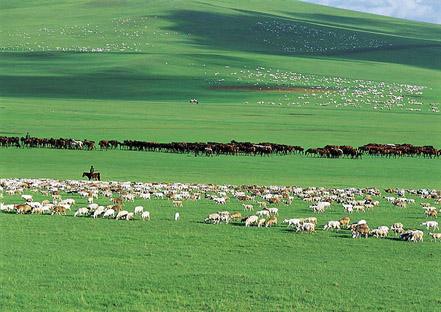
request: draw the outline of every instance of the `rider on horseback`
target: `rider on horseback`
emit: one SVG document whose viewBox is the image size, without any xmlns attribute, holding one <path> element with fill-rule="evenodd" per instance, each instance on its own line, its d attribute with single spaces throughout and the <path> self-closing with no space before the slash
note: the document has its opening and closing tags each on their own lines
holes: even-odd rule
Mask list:
<svg viewBox="0 0 441 312">
<path fill-rule="evenodd" d="M 92 174 L 94 173 L 94 169 L 93 164 L 90 168 L 89 173 Z"/>
</svg>

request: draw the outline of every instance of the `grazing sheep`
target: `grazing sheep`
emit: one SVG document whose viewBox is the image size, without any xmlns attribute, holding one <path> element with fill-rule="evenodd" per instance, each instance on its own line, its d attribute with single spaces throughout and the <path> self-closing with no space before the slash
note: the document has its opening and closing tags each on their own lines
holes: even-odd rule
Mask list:
<svg viewBox="0 0 441 312">
<path fill-rule="evenodd" d="M 32 195 L 21 195 L 21 198 L 25 200 L 27 202 L 32 202 L 33 200 L 33 199 Z"/>
<path fill-rule="evenodd" d="M 435 242 L 439 239 L 441 240 L 441 233 L 429 233 L 429 234 Z"/>
<path fill-rule="evenodd" d="M 69 198 L 67 199 L 66 199 L 60 202 L 60 204 L 64 205 L 66 204 L 70 206 L 76 205 L 75 204 L 75 200 L 70 198 Z"/>
<path fill-rule="evenodd" d="M 374 229 L 370 231 L 370 234 L 373 236 L 377 238 L 383 238 L 387 237 L 388 233 L 388 229 L 386 226 L 387 230 L 386 231 L 385 227 L 380 227 L 375 229 Z"/>
<path fill-rule="evenodd" d="M 204 222 L 209 223 L 215 224 L 219 224 L 221 220 L 221 215 L 218 213 L 211 213 L 213 214 L 209 214 L 208 216 L 204 221 Z"/>
<path fill-rule="evenodd" d="M 353 205 L 353 210 L 359 212 L 359 211 L 364 212 L 365 212 L 365 206 L 361 205 L 355 205 L 354 207 Z"/>
<path fill-rule="evenodd" d="M 143 206 L 137 206 L 134 208 L 134 212 L 135 216 L 137 214 L 142 214 L 143 212 L 143 208 L 144 210 Z"/>
<path fill-rule="evenodd" d="M 142 199 L 147 200 L 151 199 L 151 197 L 150 193 L 142 193 L 138 196 Z"/>
<path fill-rule="evenodd" d="M 267 206 L 267 202 L 262 201 L 258 201 L 260 202 L 257 202 L 260 208 L 266 208 Z"/>
<path fill-rule="evenodd" d="M 354 238 L 358 238 L 362 236 L 366 237 L 367 239 L 370 231 L 368 225 L 363 223 L 364 224 L 356 224 L 352 229 L 352 237 Z"/>
<path fill-rule="evenodd" d="M 411 241 L 415 242 L 419 242 L 421 241 L 422 243 L 424 234 L 422 231 L 416 230 L 417 231 L 413 231 L 413 234 L 411 238 Z"/>
<path fill-rule="evenodd" d="M 125 210 L 120 210 L 122 211 L 119 211 L 115 219 L 117 220 L 124 219 L 127 215 L 129 212 Z"/>
<path fill-rule="evenodd" d="M 297 227 L 297 228 L 296 232 L 303 231 L 301 232 L 306 232 L 310 233 L 315 232 L 315 223 L 306 222 L 301 224 Z"/>
<path fill-rule="evenodd" d="M 89 209 L 85 208 L 80 208 L 75 212 L 74 217 L 82 216 L 86 216 L 89 215 Z"/>
<path fill-rule="evenodd" d="M 437 218 L 438 213 L 435 207 L 429 207 L 425 209 L 425 213 L 427 217 L 432 217 Z"/>
<path fill-rule="evenodd" d="M 116 213 L 114 209 L 110 208 L 106 210 L 103 215 L 103 218 L 110 218 L 110 217 L 114 218 Z"/>
<path fill-rule="evenodd" d="M 338 221 L 328 221 L 326 225 L 324 226 L 324 230 L 335 229 L 339 230 L 340 228 L 340 222 Z"/>
<path fill-rule="evenodd" d="M 408 230 L 400 235 L 400 239 L 407 241 L 418 242 L 423 241 L 424 232 L 417 230 Z"/>
<path fill-rule="evenodd" d="M 93 213 L 93 218 L 95 219 L 99 216 L 105 212 L 105 208 L 102 206 L 98 207 Z"/>
<path fill-rule="evenodd" d="M 268 208 L 264 209 L 267 210 L 270 214 L 271 215 L 278 215 L 278 208 Z"/>
<path fill-rule="evenodd" d="M 100 206 L 96 203 L 92 203 L 87 206 L 91 211 L 94 211 Z"/>
<path fill-rule="evenodd" d="M 165 197 L 165 194 L 161 192 L 157 192 L 153 193 L 153 195 L 155 198 L 162 199 Z"/>
<path fill-rule="evenodd" d="M 66 215 L 66 208 L 63 206 L 56 206 L 54 207 L 53 207 L 52 211 L 52 215 L 62 215 L 60 214 Z"/>
<path fill-rule="evenodd" d="M 257 223 L 257 227 L 261 227 L 265 224 L 266 220 L 267 219 L 261 218 L 260 218 Z"/>
<path fill-rule="evenodd" d="M 300 225 L 302 222 L 302 220 L 297 218 L 293 218 L 291 219 L 286 219 L 282 222 L 285 223 L 287 223 L 289 228 L 292 227 L 296 227 L 300 226 Z"/>
<path fill-rule="evenodd" d="M 234 212 L 230 214 L 230 219 L 235 220 L 241 219 L 242 217 L 241 213 L 239 212 Z"/>
<path fill-rule="evenodd" d="M 41 207 L 36 207 L 38 208 L 33 208 L 32 213 L 33 214 L 43 214 L 43 208 Z"/>
<path fill-rule="evenodd" d="M 265 222 L 265 226 L 268 227 L 270 227 L 277 224 L 278 222 L 278 221 L 277 217 L 273 216 Z"/>
<path fill-rule="evenodd" d="M 325 208 L 323 206 L 313 205 L 309 207 L 313 210 L 314 213 L 323 213 L 325 212 Z"/>
<path fill-rule="evenodd" d="M 180 213 L 178 212 L 176 212 L 174 218 L 175 221 L 179 221 L 180 219 Z"/>
<path fill-rule="evenodd" d="M 126 216 L 125 218 L 127 221 L 135 219 L 134 218 L 134 213 L 133 212 L 129 212 Z"/>
<path fill-rule="evenodd" d="M 180 200 L 176 200 L 172 201 L 174 207 L 183 207 L 183 202 Z"/>
<path fill-rule="evenodd" d="M 396 234 L 400 234 L 404 232 L 404 227 L 402 223 L 395 223 L 391 226 L 391 230 Z"/>
<path fill-rule="evenodd" d="M 341 226 L 346 226 L 344 227 L 348 228 L 351 220 L 349 217 L 346 216 L 342 218 L 339 221 Z"/>
<path fill-rule="evenodd" d="M 42 208 L 42 214 L 50 214 L 52 213 L 53 205 L 54 204 L 47 204 L 49 205 L 44 205 Z"/>
<path fill-rule="evenodd" d="M 24 214 L 31 213 L 32 211 L 32 207 L 30 205 L 26 204 L 18 204 L 20 205 L 15 205 L 14 207 L 17 214 Z"/>
<path fill-rule="evenodd" d="M 0 203 L 0 210 L 4 212 L 10 213 L 11 212 L 15 212 L 15 206 L 13 204 L 5 205 L 2 203 Z"/>
<path fill-rule="evenodd" d="M 257 216 L 264 217 L 268 217 L 270 216 L 270 212 L 267 210 L 259 210 L 261 211 L 257 211 L 256 214 Z"/>
<path fill-rule="evenodd" d="M 253 205 L 247 204 L 242 204 L 245 211 L 250 211 L 254 210 Z"/>
<path fill-rule="evenodd" d="M 439 226 L 437 221 L 429 221 L 421 223 L 422 226 L 426 226 L 427 230 L 434 229 L 432 230 L 439 229 Z"/>
<path fill-rule="evenodd" d="M 148 211 L 143 211 L 141 215 L 142 220 L 150 220 L 150 212 Z"/>
<path fill-rule="evenodd" d="M 344 210 L 348 213 L 352 213 L 353 211 L 353 205 L 349 204 L 343 204 L 343 206 Z"/>
<path fill-rule="evenodd" d="M 305 223 L 313 223 L 315 226 L 317 223 L 317 218 L 313 217 L 307 217 L 309 218 L 304 218 L 303 221 Z"/>
<path fill-rule="evenodd" d="M 248 227 L 257 222 L 259 218 L 259 217 L 254 215 L 249 217 L 245 220 L 245 227 Z"/>
</svg>

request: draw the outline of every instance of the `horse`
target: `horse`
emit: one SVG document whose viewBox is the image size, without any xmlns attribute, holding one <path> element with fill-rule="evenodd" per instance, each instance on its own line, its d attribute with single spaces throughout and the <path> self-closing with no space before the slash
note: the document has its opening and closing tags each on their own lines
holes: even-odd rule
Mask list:
<svg viewBox="0 0 441 312">
<path fill-rule="evenodd" d="M 98 172 L 91 173 L 89 172 L 83 172 L 83 173 L 82 177 L 86 177 L 90 180 L 88 181 L 93 180 L 100 181 L 100 173 Z"/>
</svg>

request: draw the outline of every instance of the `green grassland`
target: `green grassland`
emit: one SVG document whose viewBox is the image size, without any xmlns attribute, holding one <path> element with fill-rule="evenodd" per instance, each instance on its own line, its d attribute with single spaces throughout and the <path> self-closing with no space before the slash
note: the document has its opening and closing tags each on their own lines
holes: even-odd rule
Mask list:
<svg viewBox="0 0 441 312">
<path fill-rule="evenodd" d="M 195 203 L 186 201 L 180 210 L 181 221 L 173 221 L 174 209 L 168 200 L 137 201 L 125 205 L 131 211 L 135 205 L 142 205 L 151 212 L 152 220 L 145 222 L 138 219 L 132 222 L 75 217 L 71 214 L 66 216 L 16 215 L 2 214 L 0 219 L 2 231 L 2 256 L 1 261 L 2 309 L 6 311 L 51 310 L 119 311 L 220 310 L 277 310 L 328 311 L 381 310 L 394 311 L 413 310 L 436 311 L 440 308 L 438 259 L 441 255 L 441 248 L 427 237 L 422 245 L 399 241 L 392 235 L 387 239 L 350 239 L 350 231 L 328 232 L 320 230 L 314 234 L 293 233 L 281 225 L 273 228 L 246 228 L 237 224 L 210 225 L 202 223 L 207 214 L 219 210 L 219 206 L 205 200 Z M 426 221 L 418 202 L 403 210 L 385 202 L 367 213 L 353 213 L 354 220 L 367 219 L 372 227 L 400 221 L 407 227 L 424 229 L 417 224 Z M 280 221 L 287 217 L 304 217 L 312 215 L 307 203 L 297 200 L 290 206 L 280 206 Z M 324 214 L 317 216 L 319 225 L 343 217 L 342 208 L 335 205 Z M 226 208 L 231 211 L 242 211 L 241 203 L 233 200 Z M 75 197 L 78 207 L 85 205 L 85 200 Z M 5 202 L 18 202 L 18 197 L 7 197 Z"/>
<path fill-rule="evenodd" d="M 441 98 L 441 26 L 336 9 L 294 1 L 228 1 L 144 1 L 138 0 L 21 1 L 3 0 L 0 5 L 0 136 L 23 136 L 27 132 L 36 137 L 70 137 L 80 139 L 132 139 L 163 142 L 182 141 L 265 141 L 311 147 L 329 144 L 406 143 L 441 146 Z M 184 203 L 181 222 L 170 221 L 174 211 L 166 201 L 134 202 L 145 205 L 154 218 L 148 223 L 51 216 L 0 214 L 0 311 L 109 311 L 230 310 L 345 311 L 439 311 L 439 245 L 427 239 L 419 245 L 389 239 L 350 240 L 348 232 L 305 235 L 291 233 L 280 226 L 272 229 L 246 228 L 234 225 L 211 226 L 199 222 L 209 213 L 219 209 L 209 202 Z M 33 177 L 77 179 L 92 163 L 105 180 L 299 185 L 304 186 L 441 187 L 441 159 L 405 158 L 321 159 L 297 155 L 262 157 L 239 156 L 199 157 L 178 154 L 122 151 L 67 151 L 63 150 L 0 148 L 0 178 Z M 354 217 L 367 219 L 372 226 L 403 222 L 406 227 L 415 227 L 425 219 L 418 205 L 402 210 L 383 203 L 376 210 Z M 281 207 L 281 218 L 310 215 L 305 203 L 295 201 L 292 207 Z M 227 90 L 229 86 L 292 88 L 284 91 Z M 319 224 L 343 216 L 335 207 L 319 218 Z M 227 210 L 239 210 L 239 204 L 234 201 Z M 198 98 L 200 105 L 188 104 L 189 98 Z M 4 196 L 5 203 L 18 200 Z M 321 88 L 323 92 L 311 92 L 310 88 Z"/>
</svg>

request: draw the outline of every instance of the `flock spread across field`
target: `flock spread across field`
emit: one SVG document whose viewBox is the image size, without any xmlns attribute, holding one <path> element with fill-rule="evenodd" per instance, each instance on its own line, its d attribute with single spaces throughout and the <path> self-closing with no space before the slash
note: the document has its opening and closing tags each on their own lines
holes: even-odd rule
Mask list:
<svg viewBox="0 0 441 312">
<path fill-rule="evenodd" d="M 237 69 L 232 69 L 227 65 L 223 75 L 219 72 L 205 74 L 209 76 L 215 75 L 209 82 L 212 89 L 238 91 L 271 92 L 277 92 L 282 94 L 276 99 L 258 101 L 258 104 L 268 105 L 305 106 L 315 104 L 321 106 L 331 106 L 337 108 L 342 108 L 346 107 L 359 108 L 367 107 L 377 111 L 396 109 L 405 110 L 409 112 L 416 112 L 427 111 L 435 113 L 440 113 L 440 103 L 431 103 L 425 108 L 421 99 L 424 91 L 427 87 L 419 85 L 393 83 L 382 81 L 351 79 L 344 77 L 327 76 L 290 72 L 278 69 L 262 67 Z"/>
<path fill-rule="evenodd" d="M 229 143 L 209 142 L 205 143 L 201 142 L 183 142 L 161 143 L 144 141 L 130 140 L 119 141 L 117 140 L 101 140 L 98 144 L 101 150 L 116 149 L 118 148 L 127 150 L 181 153 L 193 153 L 196 155 L 253 155 L 268 156 L 273 154 L 282 155 L 286 155 L 296 153 L 308 155 L 315 155 L 328 158 L 338 158 L 342 157 L 359 158 L 364 154 L 375 156 L 397 157 L 402 156 L 407 156 L 440 157 L 441 151 L 431 146 L 415 146 L 411 144 L 380 144 L 372 143 L 361 146 L 357 148 L 345 145 L 327 145 L 323 147 L 305 149 L 300 146 L 295 146 L 265 142 L 261 143 L 239 142 L 233 140 Z M 48 148 L 63 149 L 86 150 L 95 150 L 95 141 L 89 140 L 78 140 L 69 138 L 3 137 L 0 137 L 0 146 L 7 147 Z"/>
<path fill-rule="evenodd" d="M 441 239 L 441 233 L 435 232 L 440 230 L 436 219 L 440 210 L 436 206 L 441 204 L 441 190 L 429 189 L 387 189 L 383 192 L 375 188 L 333 188 L 242 185 L 243 186 L 203 184 L 120 182 L 94 182 L 70 180 L 63 181 L 47 179 L 0 179 L 0 197 L 21 195 L 21 202 L 7 204 L 1 203 L 0 210 L 5 213 L 53 215 L 65 215 L 75 208 L 74 217 L 83 217 L 102 218 L 131 221 L 139 218 L 147 222 L 155 218 L 142 206 L 135 206 L 131 212 L 125 207 L 136 198 L 144 200 L 167 200 L 176 211 L 171 218 L 178 222 L 185 213 L 185 201 L 200 201 L 202 206 L 205 199 L 225 208 L 221 211 L 213 212 L 200 221 L 210 224 L 233 223 L 249 227 L 273 227 L 279 224 L 278 216 L 280 210 L 290 210 L 297 200 L 310 203 L 311 214 L 318 215 L 333 207 L 340 210 L 344 216 L 337 220 L 328 220 L 324 225 L 319 225 L 315 216 L 300 218 L 293 216 L 282 221 L 290 231 L 312 233 L 322 226 L 324 231 L 333 230 L 348 230 L 353 238 L 367 237 L 386 238 L 392 231 L 403 241 L 422 242 L 425 228 L 433 240 Z M 392 204 L 395 209 L 405 209 L 410 205 L 418 205 L 416 197 L 422 209 L 419 217 L 427 218 L 425 222 L 415 222 L 405 227 L 399 220 L 391 225 L 381 225 L 370 227 L 368 221 L 361 215 L 369 210 L 375 210 L 380 204 L 380 199 Z M 232 211 L 228 209 L 229 202 L 234 200 L 241 204 L 243 211 Z M 73 195 L 81 197 L 80 201 L 88 202 L 85 206 L 79 207 Z M 33 194 L 47 196 L 42 202 L 34 201 Z"/>
<path fill-rule="evenodd" d="M 18 30 L 11 31 L 5 35 L 16 44 L 5 47 L 9 50 L 22 51 L 51 51 L 100 53 L 105 52 L 136 52 L 149 51 L 157 40 L 164 37 L 181 39 L 199 35 L 195 33 L 160 29 L 157 24 L 164 18 L 156 15 L 147 15 L 143 16 L 128 16 L 110 19 L 103 25 L 90 23 L 73 25 L 49 25 L 38 28 L 32 33 Z M 337 51 L 348 51 L 381 48 L 391 47 L 396 45 L 389 37 L 380 38 L 359 32 L 318 26 L 313 24 L 269 18 L 262 18 L 249 22 L 241 21 L 244 33 L 249 36 L 256 38 L 257 43 L 267 47 L 280 53 L 297 54 L 328 54 Z M 98 43 L 88 45 L 69 45 L 64 42 L 58 45 L 53 42 L 60 37 L 75 37 L 78 41 L 85 40 L 93 40 Z M 202 17 L 193 12 L 195 19 Z M 150 42 L 141 39 L 147 37 L 151 38 Z M 231 16 L 233 23 L 236 17 Z"/>
</svg>

